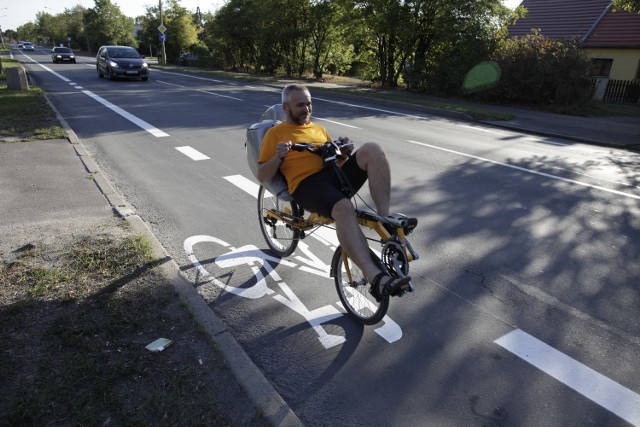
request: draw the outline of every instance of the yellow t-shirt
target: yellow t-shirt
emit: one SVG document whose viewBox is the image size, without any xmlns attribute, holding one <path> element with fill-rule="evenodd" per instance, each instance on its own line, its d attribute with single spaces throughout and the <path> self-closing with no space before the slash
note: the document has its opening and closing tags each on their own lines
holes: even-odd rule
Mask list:
<svg viewBox="0 0 640 427">
<path fill-rule="evenodd" d="M 259 163 L 263 163 L 271 159 L 276 153 L 276 147 L 278 143 L 290 141 L 293 143 L 300 143 L 304 142 L 322 145 L 326 142 L 331 140 L 326 130 L 323 126 L 317 125 L 310 122 L 304 125 L 294 125 L 287 123 L 281 123 L 270 128 L 266 133 L 263 139 Z M 287 181 L 289 193 L 293 194 L 301 181 L 307 177 L 323 169 L 323 161 L 321 157 L 317 155 L 306 151 L 300 152 L 290 150 L 280 168 Z"/>
</svg>

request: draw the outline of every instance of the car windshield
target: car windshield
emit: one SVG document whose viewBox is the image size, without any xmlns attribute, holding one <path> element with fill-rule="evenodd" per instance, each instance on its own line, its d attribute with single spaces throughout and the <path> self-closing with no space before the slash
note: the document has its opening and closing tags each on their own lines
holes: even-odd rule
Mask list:
<svg viewBox="0 0 640 427">
<path fill-rule="evenodd" d="M 53 50 L 57 53 L 70 53 L 71 51 L 70 49 L 66 48 L 56 48 Z"/>
<path fill-rule="evenodd" d="M 133 49 L 111 49 L 109 50 L 111 58 L 139 58 L 139 55 L 137 51 Z"/>
</svg>

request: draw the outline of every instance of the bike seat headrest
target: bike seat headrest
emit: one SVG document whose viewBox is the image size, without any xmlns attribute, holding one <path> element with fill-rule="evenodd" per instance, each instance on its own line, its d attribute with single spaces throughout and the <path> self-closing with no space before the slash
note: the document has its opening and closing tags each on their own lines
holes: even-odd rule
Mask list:
<svg viewBox="0 0 640 427">
<path fill-rule="evenodd" d="M 275 104 L 267 109 L 262 115 L 261 118 L 262 121 L 267 120 L 282 121 L 282 122 L 286 121 L 286 114 L 283 109 L 282 104 Z"/>
</svg>

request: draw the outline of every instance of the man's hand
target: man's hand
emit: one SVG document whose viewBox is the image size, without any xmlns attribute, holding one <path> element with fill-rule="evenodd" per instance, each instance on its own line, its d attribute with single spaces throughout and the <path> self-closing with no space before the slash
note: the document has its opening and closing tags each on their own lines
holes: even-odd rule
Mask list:
<svg viewBox="0 0 640 427">
<path fill-rule="evenodd" d="M 338 140 L 345 146 L 341 146 L 340 151 L 342 152 L 343 156 L 347 156 L 346 157 L 350 156 L 354 149 L 353 143 L 352 143 L 348 137 L 339 137 Z"/>
<path fill-rule="evenodd" d="M 276 146 L 276 156 L 280 159 L 280 163 L 282 163 L 287 155 L 290 149 L 292 143 L 290 141 L 286 142 L 280 143 Z"/>
</svg>

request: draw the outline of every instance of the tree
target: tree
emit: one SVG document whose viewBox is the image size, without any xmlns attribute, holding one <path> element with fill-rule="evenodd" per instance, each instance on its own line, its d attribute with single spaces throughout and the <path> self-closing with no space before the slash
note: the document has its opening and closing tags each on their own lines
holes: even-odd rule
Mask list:
<svg viewBox="0 0 640 427">
<path fill-rule="evenodd" d="M 20 26 L 16 29 L 15 40 L 37 40 L 40 36 L 39 29 L 34 22 L 29 22 L 25 24 Z"/>
<path fill-rule="evenodd" d="M 615 10 L 625 10 L 629 12 L 635 12 L 640 13 L 640 0 L 613 0 L 613 6 Z"/>
<path fill-rule="evenodd" d="M 179 4 L 179 0 L 167 0 L 168 6 L 164 11 L 164 16 L 163 23 L 167 28 L 166 32 L 167 40 L 165 43 L 167 58 L 169 62 L 176 61 L 180 54 L 184 52 L 189 51 L 199 43 L 198 31 L 193 14 Z"/>
<path fill-rule="evenodd" d="M 351 21 L 343 2 L 322 0 L 310 6 L 309 15 L 309 33 L 311 37 L 310 53 L 313 61 L 313 74 L 319 80 L 325 72 L 340 73 L 346 71 L 353 59 L 353 46 L 348 44 L 346 35 Z"/>
<path fill-rule="evenodd" d="M 400 76 L 404 73 L 411 87 L 416 90 L 438 90 L 442 92 L 449 92 L 455 87 L 459 88 L 465 72 L 475 63 L 486 57 L 499 37 L 500 29 L 505 23 L 511 12 L 497 0 L 356 0 L 357 9 L 361 10 L 367 28 L 371 28 L 369 40 L 375 41 L 368 47 L 374 52 L 378 62 L 378 76 L 383 86 L 397 87 Z"/>
<path fill-rule="evenodd" d="M 85 50 L 89 50 L 87 38 L 87 34 L 85 30 L 85 24 L 84 17 L 87 10 L 86 8 L 78 4 L 69 10 L 65 10 L 66 32 L 66 36 L 70 38 L 72 47 L 79 48 Z"/>
<path fill-rule="evenodd" d="M 84 17 L 85 27 L 88 37 L 89 51 L 97 51 L 100 46 L 112 44 L 137 47 L 137 42 L 134 36 L 134 19 L 124 16 L 117 5 L 112 4 L 110 0 L 94 0 L 95 7 L 87 10 Z"/>
<path fill-rule="evenodd" d="M 255 51 L 254 40 L 256 36 L 254 22 L 255 11 L 253 0 L 229 0 L 215 15 L 214 19 L 208 21 L 205 25 L 205 30 L 207 35 L 206 42 L 211 49 L 219 52 L 224 59 L 225 67 L 234 70 L 245 70 L 254 63 Z"/>
</svg>

